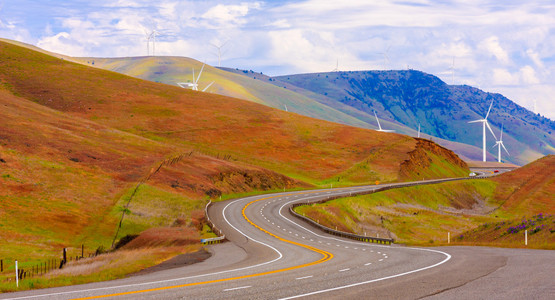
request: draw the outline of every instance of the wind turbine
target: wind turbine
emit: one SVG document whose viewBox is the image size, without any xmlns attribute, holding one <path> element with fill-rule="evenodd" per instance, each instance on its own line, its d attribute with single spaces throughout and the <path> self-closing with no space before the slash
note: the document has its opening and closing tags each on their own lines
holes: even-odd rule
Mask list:
<svg viewBox="0 0 555 300">
<path fill-rule="evenodd" d="M 217 44 L 219 45 L 214 44 L 211 44 L 212 46 L 216 48 L 218 52 L 217 51 L 218 59 L 218 67 L 221 67 L 221 61 L 222 51 L 221 51 L 224 46 L 230 41 L 228 40 L 222 44 Z"/>
<path fill-rule="evenodd" d="M 494 137 L 496 138 L 496 137 L 489 124 L 487 121 L 487 117 L 488 117 L 493 104 L 493 99 L 492 101 L 489 108 L 487 113 L 484 119 L 481 119 L 468 122 L 469 123 L 473 123 L 482 122 L 483 126 L 483 160 L 485 163 L 486 159 L 486 126 Z"/>
<path fill-rule="evenodd" d="M 455 83 L 455 78 L 454 80 L 455 76 L 454 78 L 455 74 L 455 57 L 453 57 L 452 64 L 452 66 L 450 68 L 452 72 L 452 85 L 456 84 Z"/>
<path fill-rule="evenodd" d="M 501 162 L 501 147 L 503 148 L 508 155 L 510 155 L 508 151 L 504 145 L 503 142 L 502 138 L 503 132 L 503 124 L 502 126 L 500 135 L 500 139 L 496 141 L 496 144 L 492 147 L 498 146 L 498 162 Z"/>
<path fill-rule="evenodd" d="M 195 91 L 198 91 L 198 83 L 200 79 L 205 64 L 203 64 L 199 73 L 198 77 L 195 78 L 195 75 L 194 68 L 192 69 L 193 73 L 193 82 L 179 82 L 176 84 L 183 88 L 190 88 Z M 215 82 L 213 81 L 205 87 L 202 91 L 204 92 Z"/>
<path fill-rule="evenodd" d="M 337 58 L 336 65 L 336 66 L 334 70 L 331 71 L 333 72 L 339 72 L 338 65 L 338 60 Z"/>
<path fill-rule="evenodd" d="M 382 54 L 384 58 L 384 69 L 385 71 L 390 64 L 390 60 L 388 54 L 389 51 L 391 47 L 390 45 L 385 51 L 386 52 L 382 52 L 379 54 Z"/>
<path fill-rule="evenodd" d="M 374 111 L 375 118 L 376 118 L 379 129 L 376 131 L 383 132 L 395 132 L 395 130 L 388 130 L 382 129 L 378 118 L 376 112 Z"/>
<path fill-rule="evenodd" d="M 152 55 L 155 56 L 155 48 L 156 40 L 156 36 L 159 36 L 160 34 L 157 30 L 153 30 L 151 34 L 152 42 L 153 46 L 153 50 Z"/>
<path fill-rule="evenodd" d="M 147 56 L 151 55 L 150 54 L 150 44 L 153 32 L 148 32 L 146 29 L 144 30 L 147 42 Z"/>
</svg>

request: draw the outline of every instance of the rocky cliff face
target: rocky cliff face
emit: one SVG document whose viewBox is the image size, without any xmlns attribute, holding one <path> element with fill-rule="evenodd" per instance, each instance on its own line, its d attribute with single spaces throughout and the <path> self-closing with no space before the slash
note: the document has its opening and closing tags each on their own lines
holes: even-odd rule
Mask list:
<svg viewBox="0 0 555 300">
<path fill-rule="evenodd" d="M 469 170 L 467 164 L 462 160 L 452 151 L 426 139 L 416 138 L 417 143 L 414 150 L 408 153 L 410 158 L 402 162 L 400 167 L 399 176 L 400 180 L 414 180 L 447 177 L 458 177 L 467 175 Z"/>
</svg>

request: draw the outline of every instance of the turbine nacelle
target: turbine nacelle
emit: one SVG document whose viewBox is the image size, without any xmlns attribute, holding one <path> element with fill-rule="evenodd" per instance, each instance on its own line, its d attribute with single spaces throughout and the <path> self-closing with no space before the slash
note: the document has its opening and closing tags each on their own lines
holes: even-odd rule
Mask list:
<svg viewBox="0 0 555 300">
<path fill-rule="evenodd" d="M 198 83 L 199 81 L 204 68 L 205 64 L 203 64 L 200 71 L 198 75 L 198 77 L 195 77 L 194 67 L 192 70 L 193 74 L 193 82 L 177 82 L 176 84 L 181 87 L 184 88 L 190 88 L 195 91 L 198 91 Z M 205 87 L 202 91 L 204 92 L 215 82 L 213 81 Z"/>
</svg>

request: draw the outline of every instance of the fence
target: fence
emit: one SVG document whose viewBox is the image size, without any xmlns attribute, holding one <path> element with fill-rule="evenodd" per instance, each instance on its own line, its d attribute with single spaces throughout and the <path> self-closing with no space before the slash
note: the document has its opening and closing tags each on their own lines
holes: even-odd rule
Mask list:
<svg viewBox="0 0 555 300">
<path fill-rule="evenodd" d="M 17 277 L 20 280 L 44 275 L 54 270 L 63 268 L 64 265 L 72 261 L 77 261 L 87 257 L 84 256 L 84 246 L 82 245 L 81 249 L 76 248 L 76 252 L 80 252 L 80 255 L 68 255 L 67 248 L 63 248 L 62 253 L 62 258 L 52 258 L 36 263 L 25 263 L 21 261 L 18 261 Z M 12 278 L 15 271 L 15 262 L 18 260 L 12 259 L 0 259 L 0 275 L 4 278 Z M 94 257 L 99 253 L 89 253 L 88 257 Z"/>
</svg>

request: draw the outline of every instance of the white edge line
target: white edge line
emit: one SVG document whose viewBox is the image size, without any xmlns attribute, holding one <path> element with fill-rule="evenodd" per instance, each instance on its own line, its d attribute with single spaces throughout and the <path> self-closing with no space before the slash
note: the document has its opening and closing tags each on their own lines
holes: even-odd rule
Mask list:
<svg viewBox="0 0 555 300">
<path fill-rule="evenodd" d="M 442 251 L 423 248 L 403 247 L 405 248 L 397 248 L 400 249 L 407 249 L 412 250 L 433 252 L 442 254 L 446 256 L 446 258 L 440 262 L 429 266 L 393 275 L 371 280 L 327 289 L 312 292 L 283 298 L 280 298 L 280 300 L 293 299 L 338 290 L 347 288 L 366 284 L 389 279 L 398 277 L 418 272 L 436 267 L 450 260 L 452 255 Z M 282 209 L 286 206 L 293 202 L 295 202 L 298 200 L 293 200 L 295 201 L 290 201 L 282 205 L 279 210 L 279 215 L 290 222 L 299 227 L 317 236 L 324 238 L 331 239 L 347 243 L 362 245 L 367 245 L 359 242 L 354 242 L 342 240 L 331 237 L 320 235 L 285 217 L 282 213 Z M 366 246 L 379 247 L 386 247 L 390 248 L 390 246 L 370 245 Z M 306 201 L 307 197 L 302 200 Z M 313 198 L 318 198 L 316 197 L 310 197 Z"/>
<path fill-rule="evenodd" d="M 314 275 L 310 275 L 308 276 L 307 276 L 296 278 L 296 280 L 300 280 L 310 278 L 314 277 L 312 276 Z"/>
</svg>

